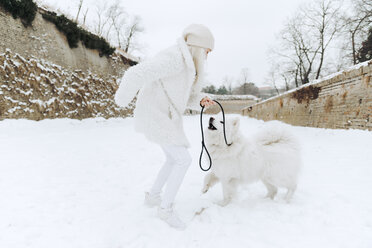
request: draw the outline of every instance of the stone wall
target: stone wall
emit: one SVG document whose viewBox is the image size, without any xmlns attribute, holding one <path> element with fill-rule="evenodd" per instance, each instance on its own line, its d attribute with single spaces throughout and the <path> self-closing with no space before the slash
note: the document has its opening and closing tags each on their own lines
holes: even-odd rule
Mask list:
<svg viewBox="0 0 372 248">
<path fill-rule="evenodd" d="M 256 103 L 256 101 L 250 100 L 219 100 L 218 102 L 221 104 L 226 114 L 241 114 L 243 108 L 249 105 Z M 220 111 L 220 107 L 216 105 L 215 106 L 209 107 L 205 112 L 208 114 L 215 114 L 219 112 Z"/>
<path fill-rule="evenodd" d="M 252 105 L 258 102 L 260 100 L 256 97 L 251 95 L 218 95 L 208 94 L 208 95 L 211 99 L 216 100 L 221 104 L 226 114 L 241 114 L 243 108 L 247 106 Z M 205 111 L 206 114 L 216 114 L 220 112 L 220 107 L 217 105 L 207 108 Z"/>
<path fill-rule="evenodd" d="M 214 100 L 217 100 L 222 106 L 224 110 L 225 114 L 241 114 L 243 109 L 247 106 L 253 105 L 259 101 L 259 98 L 256 97 L 251 95 L 223 95 L 205 94 L 209 97 Z M 205 109 L 204 112 L 206 114 L 218 114 L 221 110 L 221 109 L 218 105 L 214 105 Z M 186 109 L 185 114 L 188 115 L 195 115 L 200 114 L 200 111 Z"/>
<path fill-rule="evenodd" d="M 133 105 L 128 109 L 121 108 L 114 103 L 114 95 L 118 87 L 117 77 L 113 76 L 109 78 L 103 79 L 95 74 L 84 72 L 81 70 L 70 70 L 44 60 L 34 59 L 26 59 L 18 54 L 12 52 L 8 49 L 5 53 L 0 54 L 0 120 L 8 118 L 21 118 L 35 120 L 41 120 L 47 118 L 71 118 L 78 119 L 94 117 L 102 117 L 106 118 L 115 117 L 123 117 L 132 114 Z"/>
<path fill-rule="evenodd" d="M 91 72 L 104 79 L 112 75 L 119 76 L 130 66 L 123 56 L 116 55 L 108 57 L 104 56 L 100 58 L 99 51 L 85 48 L 79 41 L 79 47 L 71 49 L 64 34 L 57 30 L 54 24 L 43 19 L 41 14 L 43 10 L 39 9 L 33 22 L 31 27 L 25 28 L 19 19 L 14 19 L 11 14 L 6 12 L 0 7 L 0 53 L 4 53 L 7 48 L 25 58 L 34 58 L 46 60 L 70 70 L 81 70 L 85 72 Z"/>
<path fill-rule="evenodd" d="M 132 114 L 134 105 L 126 109 L 121 108 L 115 104 L 113 98 L 118 86 L 118 80 L 123 74 L 127 68 L 137 62 L 133 58 L 122 52 L 118 51 L 108 57 L 104 56 L 100 57 L 97 50 L 87 49 L 80 42 L 78 47 L 71 49 L 64 34 L 57 30 L 55 25 L 43 19 L 41 13 L 45 10 L 39 9 L 31 27 L 25 28 L 19 19 L 15 19 L 8 13 L 0 9 L 0 120 L 7 118 L 22 118 L 36 120 L 41 120 L 47 118 L 74 118 L 79 119 L 93 117 L 124 117 Z"/>
<path fill-rule="evenodd" d="M 294 125 L 325 128 L 330 128 L 349 129 L 347 128 L 372 130 L 372 78 L 372 61 L 368 61 L 327 78 L 319 82 L 304 86 L 298 89 L 242 109 L 242 115 L 264 120 L 279 120 Z"/>
</svg>

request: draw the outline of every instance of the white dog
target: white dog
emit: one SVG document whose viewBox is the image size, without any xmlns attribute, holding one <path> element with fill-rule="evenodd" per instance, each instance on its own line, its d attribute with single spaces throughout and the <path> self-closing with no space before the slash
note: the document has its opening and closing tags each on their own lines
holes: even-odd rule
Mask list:
<svg viewBox="0 0 372 248">
<path fill-rule="evenodd" d="M 278 125 L 278 122 L 271 122 L 257 134 L 253 137 L 247 138 L 242 135 L 239 130 L 240 118 L 234 118 L 226 121 L 226 133 L 227 143 L 233 143 L 229 146 L 226 145 L 223 132 L 223 122 L 211 117 L 209 121 L 209 127 L 205 131 L 205 142 L 212 159 L 212 165 L 211 172 L 206 175 L 202 192 L 206 193 L 208 189 L 220 181 L 222 185 L 223 193 L 223 200 L 221 205 L 227 205 L 231 200 L 236 192 L 237 185 L 244 183 L 250 183 L 261 180 L 268 189 L 267 197 L 273 199 L 277 193 L 278 187 L 283 187 L 288 189 L 285 199 L 289 201 L 296 190 L 298 177 L 301 165 L 301 159 L 299 145 L 296 140 L 286 129 L 284 125 Z"/>
</svg>

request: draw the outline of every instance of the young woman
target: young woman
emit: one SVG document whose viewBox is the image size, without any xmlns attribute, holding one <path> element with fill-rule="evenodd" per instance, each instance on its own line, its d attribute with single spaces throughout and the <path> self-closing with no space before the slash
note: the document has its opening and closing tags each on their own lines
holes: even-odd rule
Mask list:
<svg viewBox="0 0 372 248">
<path fill-rule="evenodd" d="M 181 38 L 177 39 L 177 44 L 159 53 L 155 57 L 130 68 L 123 77 L 119 88 L 115 96 L 115 100 L 118 105 L 125 107 L 130 103 L 138 91 L 136 106 L 134 113 L 136 130 L 143 133 L 148 139 L 160 145 L 166 157 L 166 161 L 160 170 L 150 191 L 145 193 L 145 205 L 150 206 L 158 206 L 158 216 L 172 227 L 184 229 L 185 225 L 178 217 L 173 208 L 174 201 L 187 170 L 191 163 L 191 157 L 187 149 L 190 145 L 184 131 L 182 117 L 186 108 L 200 110 L 200 105 L 207 107 L 216 103 L 201 94 L 201 82 L 203 78 L 204 66 L 208 53 L 214 49 L 214 37 L 208 28 L 199 24 L 192 24 L 185 29 Z M 161 198 L 162 189 L 166 185 L 164 193 Z"/>
</svg>

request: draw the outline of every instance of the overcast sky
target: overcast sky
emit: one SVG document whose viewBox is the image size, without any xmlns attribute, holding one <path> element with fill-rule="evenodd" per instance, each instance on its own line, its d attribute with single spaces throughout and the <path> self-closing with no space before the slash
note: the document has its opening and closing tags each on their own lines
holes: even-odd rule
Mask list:
<svg viewBox="0 0 372 248">
<path fill-rule="evenodd" d="M 146 45 L 143 51 L 145 57 L 153 56 L 157 52 L 174 44 L 186 26 L 192 23 L 198 23 L 203 24 L 210 28 L 215 38 L 215 49 L 208 57 L 207 68 L 209 81 L 219 87 L 224 76 L 237 78 L 242 68 L 248 68 L 250 80 L 259 86 L 263 86 L 270 66 L 268 59 L 268 48 L 276 43 L 276 34 L 281 30 L 286 19 L 291 16 L 299 5 L 310 0 L 192 0 L 185 1 L 171 0 L 123 0 L 122 4 L 129 14 L 141 16 L 146 32 L 140 37 L 140 41 Z M 78 0 L 67 1 L 51 0 L 41 0 L 38 2 L 45 2 L 68 12 L 72 15 L 76 15 L 76 8 Z M 100 0 L 84 0 L 84 5 L 92 4 Z"/>
</svg>

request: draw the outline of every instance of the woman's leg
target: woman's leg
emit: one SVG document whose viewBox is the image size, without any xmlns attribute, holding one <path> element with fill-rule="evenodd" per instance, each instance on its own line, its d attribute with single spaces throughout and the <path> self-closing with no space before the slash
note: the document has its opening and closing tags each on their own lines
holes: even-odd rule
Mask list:
<svg viewBox="0 0 372 248">
<path fill-rule="evenodd" d="M 161 208 L 170 208 L 174 201 L 177 193 L 183 180 L 186 173 L 190 165 L 192 160 L 187 148 L 183 146 L 178 146 L 170 145 L 168 146 L 164 146 L 163 149 L 167 155 L 169 155 L 173 163 L 171 171 L 168 175 L 167 183 L 163 197 L 162 203 L 161 204 Z"/>
<path fill-rule="evenodd" d="M 160 195 L 161 192 L 163 187 L 165 184 L 172 170 L 174 161 L 173 160 L 168 151 L 162 147 L 166 157 L 166 160 L 159 172 L 155 181 L 150 191 L 150 194 L 153 195 Z"/>
</svg>

